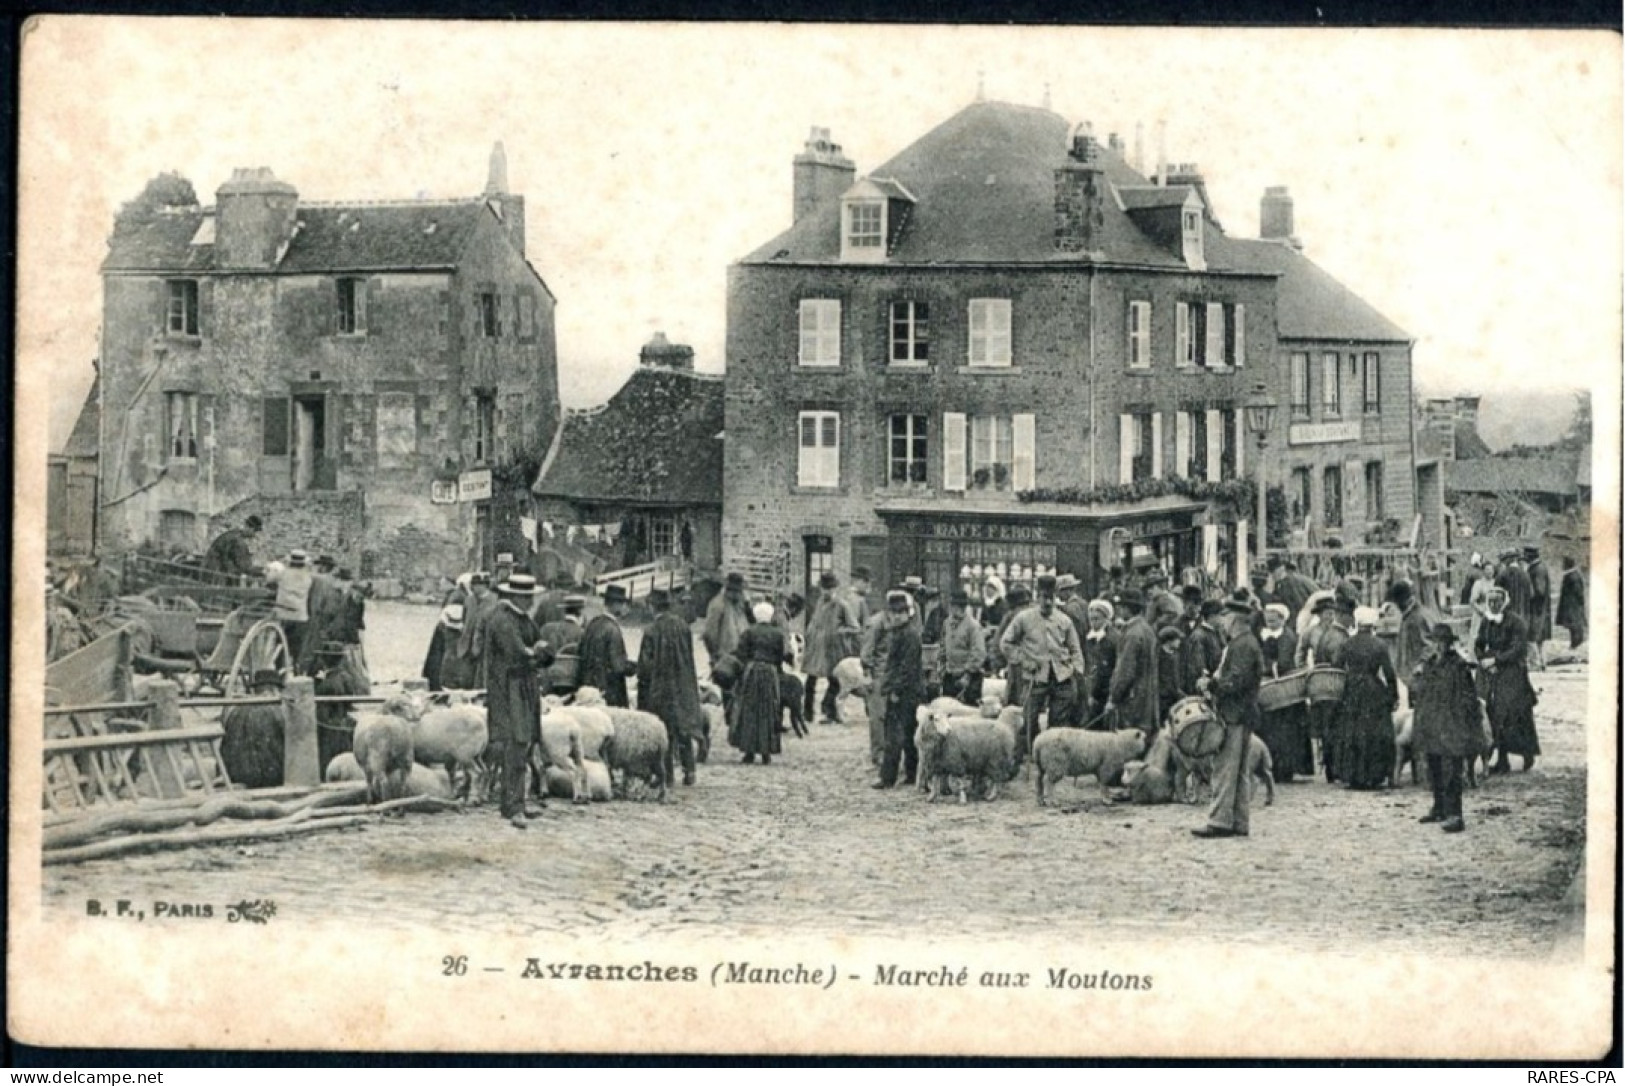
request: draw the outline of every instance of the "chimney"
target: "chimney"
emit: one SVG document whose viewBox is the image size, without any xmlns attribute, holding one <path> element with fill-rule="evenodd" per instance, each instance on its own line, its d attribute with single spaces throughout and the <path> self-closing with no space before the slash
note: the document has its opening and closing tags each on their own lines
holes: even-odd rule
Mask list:
<svg viewBox="0 0 1625 1086">
<path fill-rule="evenodd" d="M 1104 176 L 1098 158 L 1098 147 L 1089 124 L 1085 121 L 1074 129 L 1067 161 L 1054 171 L 1054 247 L 1057 252 L 1072 254 L 1089 254 L 1097 248 L 1098 232 L 1103 223 Z"/>
<path fill-rule="evenodd" d="M 1174 166 L 1165 179 L 1165 185 L 1183 185 L 1195 188 L 1202 202 L 1204 211 L 1209 217 L 1214 218 L 1212 206 L 1205 185 L 1205 180 L 1197 163 L 1181 163 Z"/>
<path fill-rule="evenodd" d="M 1109 134 L 1108 143 L 1109 149 L 1121 157 L 1125 150 L 1124 142 L 1118 133 L 1113 132 Z"/>
<path fill-rule="evenodd" d="M 1284 241 L 1298 249 L 1302 248 L 1301 241 L 1295 236 L 1293 201 L 1286 186 L 1268 186 L 1265 191 L 1260 204 L 1260 238 Z"/>
<path fill-rule="evenodd" d="M 276 179 L 268 167 L 234 169 L 232 178 L 216 191 L 215 265 L 223 270 L 268 270 L 277 264 L 294 233 L 298 196 L 295 187 Z"/>
<path fill-rule="evenodd" d="M 1145 171 L 1144 144 L 1143 122 L 1137 121 L 1135 126 L 1134 155 L 1132 165 L 1134 170 L 1143 175 Z"/>
<path fill-rule="evenodd" d="M 1156 185 L 1161 186 L 1166 184 L 1167 167 L 1166 152 L 1166 124 L 1165 120 L 1158 120 L 1157 125 L 1157 150 Z"/>
<path fill-rule="evenodd" d="M 525 254 L 526 244 L 524 196 L 509 193 L 507 174 L 507 160 L 503 143 L 499 140 L 494 145 L 488 161 L 488 177 L 483 195 L 487 204 L 499 218 L 510 239 L 521 255 Z"/>
<path fill-rule="evenodd" d="M 694 351 L 689 345 L 670 343 L 663 332 L 657 331 L 648 343 L 640 349 L 640 366 L 662 368 L 690 372 L 694 371 Z"/>
<path fill-rule="evenodd" d="M 813 127 L 801 153 L 793 159 L 793 222 L 798 221 L 824 201 L 839 198 L 855 181 L 855 164 L 841 153 L 841 147 L 831 141 L 829 128 Z"/>
</svg>

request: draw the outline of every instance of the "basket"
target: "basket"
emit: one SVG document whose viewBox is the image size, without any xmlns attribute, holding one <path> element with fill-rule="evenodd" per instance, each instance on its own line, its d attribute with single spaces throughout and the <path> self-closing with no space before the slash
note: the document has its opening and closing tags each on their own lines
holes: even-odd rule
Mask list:
<svg viewBox="0 0 1625 1086">
<path fill-rule="evenodd" d="M 1303 669 L 1275 679 L 1267 680 L 1261 683 L 1258 694 L 1258 703 L 1262 712 L 1278 711 L 1306 701 L 1309 697 L 1307 688 L 1309 669 Z"/>
<path fill-rule="evenodd" d="M 547 690 L 573 690 L 577 684 L 579 664 L 579 656 L 573 653 L 559 653 L 552 664 L 547 667 L 543 673 Z"/>
<path fill-rule="evenodd" d="M 1174 744 L 1186 758 L 1199 759 L 1216 755 L 1224 744 L 1225 727 L 1213 708 L 1204 698 L 1192 696 L 1182 699 L 1174 704 L 1169 711 L 1170 732 Z"/>
<path fill-rule="evenodd" d="M 1346 673 L 1342 669 L 1327 667 L 1315 667 L 1307 673 L 1307 699 L 1313 704 L 1341 701 L 1346 681 Z"/>
</svg>

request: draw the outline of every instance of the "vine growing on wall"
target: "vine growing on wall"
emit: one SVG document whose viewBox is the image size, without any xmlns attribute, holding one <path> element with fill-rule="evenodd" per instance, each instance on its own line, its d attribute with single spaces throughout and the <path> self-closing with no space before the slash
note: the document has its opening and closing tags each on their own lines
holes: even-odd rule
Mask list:
<svg viewBox="0 0 1625 1086">
<path fill-rule="evenodd" d="M 1229 504 L 1243 516 L 1252 512 L 1256 501 L 1256 491 L 1252 479 L 1238 479 L 1215 482 L 1175 476 L 1170 478 L 1147 478 L 1131 483 L 1086 487 L 1040 488 L 1019 492 L 1016 497 L 1023 503 L 1040 502 L 1076 505 L 1086 505 L 1130 503 L 1171 496 Z"/>
</svg>

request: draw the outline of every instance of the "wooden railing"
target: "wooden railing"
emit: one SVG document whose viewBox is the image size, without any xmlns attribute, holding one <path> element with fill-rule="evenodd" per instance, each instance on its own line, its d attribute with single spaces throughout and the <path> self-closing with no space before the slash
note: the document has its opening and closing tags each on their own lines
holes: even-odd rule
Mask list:
<svg viewBox="0 0 1625 1086">
<path fill-rule="evenodd" d="M 687 586 L 690 582 L 690 567 L 680 559 L 675 557 L 665 557 L 652 562 L 608 572 L 594 578 L 594 592 L 601 597 L 611 584 L 623 585 L 632 600 L 646 598 L 656 587 L 671 590 Z"/>
</svg>

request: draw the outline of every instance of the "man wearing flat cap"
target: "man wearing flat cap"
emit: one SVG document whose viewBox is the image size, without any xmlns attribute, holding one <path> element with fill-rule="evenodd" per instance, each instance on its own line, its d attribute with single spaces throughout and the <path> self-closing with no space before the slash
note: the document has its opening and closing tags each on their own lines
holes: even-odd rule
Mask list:
<svg viewBox="0 0 1625 1086">
<path fill-rule="evenodd" d="M 1023 755 L 1029 753 L 1038 733 L 1039 715 L 1048 710 L 1049 726 L 1071 726 L 1074 722 L 1076 691 L 1074 676 L 1082 666 L 1082 652 L 1076 630 L 1070 618 L 1056 609 L 1057 577 L 1045 573 L 1037 578 L 1037 606 L 1024 610 L 1012 619 L 1001 641 L 1001 651 L 1007 661 L 1019 665 L 1029 680 L 1024 707 L 1024 726 Z"/>
<path fill-rule="evenodd" d="M 804 688 L 803 718 L 809 721 L 814 720 L 815 691 L 820 677 L 826 681 L 820 708 L 821 718 L 830 723 L 837 723 L 836 699 L 839 692 L 839 684 L 833 673 L 840 661 L 856 653 L 851 650 L 861 640 L 862 626 L 857 600 L 848 592 L 841 591 L 839 579 L 833 571 L 826 571 L 820 575 L 818 600 L 807 622 L 803 665 L 807 678 Z"/>
<path fill-rule="evenodd" d="M 1254 610 L 1250 602 L 1233 595 L 1224 605 L 1224 623 L 1227 640 L 1217 671 L 1211 678 L 1200 681 L 1199 686 L 1214 693 L 1214 709 L 1225 726 L 1224 744 L 1214 758 L 1214 793 L 1205 826 L 1192 830 L 1192 835 L 1203 838 L 1247 837 L 1250 829 L 1250 782 L 1247 766 L 1251 738 L 1261 722 L 1257 697 L 1264 670 L 1262 651 L 1254 631 Z"/>
<path fill-rule="evenodd" d="M 619 584 L 609 584 L 604 591 L 605 611 L 596 616 L 587 626 L 579 643 L 578 686 L 591 686 L 601 690 L 606 705 L 623 708 L 631 707 L 626 679 L 637 673 L 637 663 L 629 660 L 620 623 L 629 609 L 630 603 L 626 588 Z"/>
<path fill-rule="evenodd" d="M 909 593 L 898 588 L 887 594 L 887 610 L 878 616 L 887 626 L 883 676 L 877 679 L 884 708 L 883 745 L 879 780 L 873 787 L 886 790 L 896 785 L 901 761 L 906 783 L 915 783 L 918 765 L 918 752 L 912 741 L 916 710 L 923 696 L 922 646 L 916 620 L 911 617 Z"/>
<path fill-rule="evenodd" d="M 1450 624 L 1438 623 L 1430 632 L 1429 647 L 1411 675 L 1414 750 L 1426 760 L 1427 777 L 1432 787 L 1432 807 L 1419 821 L 1425 824 L 1443 823 L 1444 832 L 1461 832 L 1465 827 L 1462 805 L 1465 764 L 1481 752 L 1480 709 L 1472 666 L 1456 649 L 1457 638 Z"/>
<path fill-rule="evenodd" d="M 981 624 L 970 611 L 970 597 L 963 588 L 956 588 L 950 598 L 949 614 L 944 624 L 942 644 L 943 662 L 943 694 L 956 698 L 967 705 L 979 705 L 981 698 L 983 670 L 986 657 L 986 638 Z"/>
</svg>

